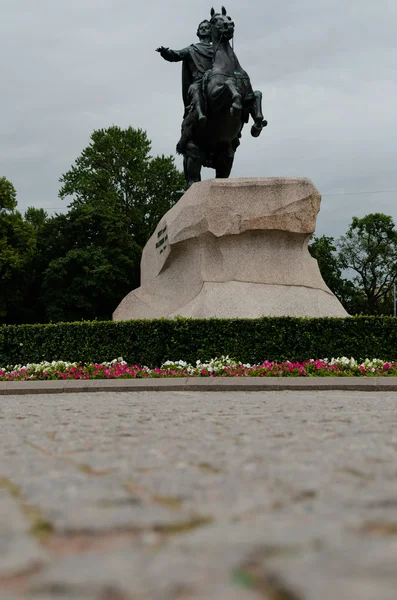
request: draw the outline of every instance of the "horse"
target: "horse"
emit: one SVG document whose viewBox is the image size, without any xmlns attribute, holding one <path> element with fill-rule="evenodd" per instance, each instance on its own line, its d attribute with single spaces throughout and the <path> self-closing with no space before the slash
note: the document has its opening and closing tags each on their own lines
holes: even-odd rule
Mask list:
<svg viewBox="0 0 397 600">
<path fill-rule="evenodd" d="M 176 150 L 184 155 L 184 170 L 187 187 L 201 180 L 201 167 L 205 166 L 215 169 L 217 178 L 228 178 L 232 169 L 235 152 L 240 143 L 241 132 L 250 115 L 254 121 L 251 131 L 252 136 L 258 137 L 267 123 L 262 114 L 262 94 L 258 91 L 253 91 L 249 76 L 241 66 L 229 42 L 233 40 L 235 25 L 223 6 L 220 13 L 216 13 L 212 7 L 210 15 L 211 36 L 214 56 L 212 67 L 203 75 L 202 90 L 206 109 L 207 119 L 204 124 L 199 124 L 195 110 L 191 110 L 182 129 L 182 138 Z"/>
</svg>

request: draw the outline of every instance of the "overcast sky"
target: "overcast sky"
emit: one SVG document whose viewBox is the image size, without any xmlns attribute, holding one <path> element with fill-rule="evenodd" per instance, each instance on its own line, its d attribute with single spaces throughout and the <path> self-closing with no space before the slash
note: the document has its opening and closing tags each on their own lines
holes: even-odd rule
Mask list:
<svg viewBox="0 0 397 600">
<path fill-rule="evenodd" d="M 236 154 L 232 177 L 302 176 L 311 178 L 323 196 L 316 233 L 337 236 L 345 232 L 353 216 L 363 216 L 371 212 L 385 212 L 397 220 L 397 176 L 396 153 L 397 125 L 397 2 L 393 0 L 241 0 L 225 0 L 226 7 L 236 24 L 235 51 L 243 67 L 249 73 L 254 89 L 262 90 L 265 117 L 270 123 L 257 140 L 250 136 L 248 126 L 244 130 L 242 143 Z M 198 22 L 208 17 L 212 3 L 199 0 L 0 0 L 0 54 L 1 58 L 0 129 L 0 173 L 12 181 L 17 189 L 19 210 L 23 211 L 29 206 L 43 207 L 51 213 L 65 211 L 67 203 L 58 198 L 59 178 L 71 165 L 86 145 L 93 130 L 113 125 L 145 128 L 151 141 L 153 154 L 173 154 L 179 135 L 182 111 L 180 63 L 167 63 L 154 51 L 159 44 L 178 49 L 194 42 Z M 213 170 L 204 170 L 203 177 L 213 177 Z M 382 193 L 356 194 L 356 192 L 386 191 Z"/>
</svg>

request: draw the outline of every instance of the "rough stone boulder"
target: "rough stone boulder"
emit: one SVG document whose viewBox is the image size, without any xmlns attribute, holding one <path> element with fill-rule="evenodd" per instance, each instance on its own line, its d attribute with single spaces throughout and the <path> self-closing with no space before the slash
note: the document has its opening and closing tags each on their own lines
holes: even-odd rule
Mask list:
<svg viewBox="0 0 397 600">
<path fill-rule="evenodd" d="M 194 184 L 164 217 L 144 248 L 141 264 L 141 287 L 129 293 L 120 303 L 113 315 L 114 320 L 184 316 L 191 317 L 256 318 L 264 315 L 279 316 L 344 317 L 348 314 L 323 281 L 316 260 L 311 257 L 308 250 L 308 239 L 315 230 L 316 219 L 320 206 L 321 196 L 310 180 L 290 178 L 213 179 Z"/>
</svg>

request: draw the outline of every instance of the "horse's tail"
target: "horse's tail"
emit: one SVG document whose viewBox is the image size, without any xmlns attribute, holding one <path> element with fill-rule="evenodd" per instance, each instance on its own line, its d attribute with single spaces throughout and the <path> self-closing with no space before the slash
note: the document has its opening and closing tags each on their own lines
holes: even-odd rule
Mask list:
<svg viewBox="0 0 397 600">
<path fill-rule="evenodd" d="M 192 106 L 183 121 L 181 132 L 181 138 L 177 144 L 176 149 L 177 153 L 182 155 L 185 154 L 186 147 L 188 143 L 193 137 L 193 131 L 195 126 L 197 122 L 197 116 L 196 112 Z"/>
</svg>

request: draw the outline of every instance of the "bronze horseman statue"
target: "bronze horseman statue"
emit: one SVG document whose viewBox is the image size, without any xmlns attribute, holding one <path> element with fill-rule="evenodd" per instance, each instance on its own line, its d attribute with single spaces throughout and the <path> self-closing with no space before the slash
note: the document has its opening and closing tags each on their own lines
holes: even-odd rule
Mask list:
<svg viewBox="0 0 397 600">
<path fill-rule="evenodd" d="M 197 32 L 200 42 L 178 51 L 171 50 L 162 46 L 157 50 L 165 60 L 172 62 L 182 61 L 182 90 L 185 109 L 180 140 L 177 145 L 177 152 L 184 156 L 184 170 L 187 187 L 201 180 L 201 166 L 215 169 L 217 178 L 228 178 L 232 168 L 235 152 L 238 146 L 244 124 L 248 123 L 250 114 L 254 122 L 251 129 L 252 136 L 258 137 L 267 123 L 262 114 L 262 94 L 258 91 L 253 91 L 249 76 L 242 68 L 230 44 L 233 38 L 235 25 L 223 6 L 220 15 L 212 7 L 210 21 L 204 20 L 199 24 Z"/>
</svg>

